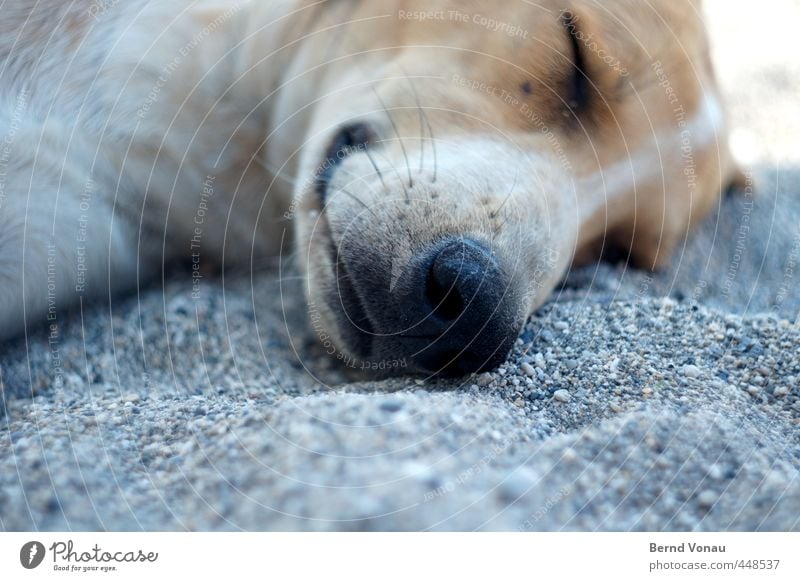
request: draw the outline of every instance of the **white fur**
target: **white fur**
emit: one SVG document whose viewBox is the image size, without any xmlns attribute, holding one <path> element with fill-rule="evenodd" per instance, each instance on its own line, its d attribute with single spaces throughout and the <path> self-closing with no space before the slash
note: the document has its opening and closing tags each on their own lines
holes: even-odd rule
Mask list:
<svg viewBox="0 0 800 581">
<path fill-rule="evenodd" d="M 268 234 L 254 238 L 257 216 L 274 223 L 276 208 L 287 203 L 277 186 L 265 204 L 263 195 L 271 176 L 250 159 L 268 131 L 269 104 L 261 105 L 256 97 L 277 84 L 279 76 L 262 65 L 258 75 L 246 75 L 248 34 L 259 35 L 260 46 L 269 51 L 269 24 L 281 18 L 291 3 L 214 2 L 181 0 L 62 3 L 58 0 L 10 0 L 0 10 L 5 23 L 0 25 L 0 338 L 17 334 L 25 323 L 56 322 L 56 310 L 74 305 L 79 298 L 105 296 L 159 273 L 163 260 L 198 252 L 206 262 L 248 260 L 251 252 L 275 252 L 276 240 Z M 203 196 L 203 184 L 213 175 L 213 196 Z M 262 30 L 252 30 L 253 11 L 258 9 Z M 198 227 L 200 243 L 195 250 L 189 247 Z"/>
</svg>

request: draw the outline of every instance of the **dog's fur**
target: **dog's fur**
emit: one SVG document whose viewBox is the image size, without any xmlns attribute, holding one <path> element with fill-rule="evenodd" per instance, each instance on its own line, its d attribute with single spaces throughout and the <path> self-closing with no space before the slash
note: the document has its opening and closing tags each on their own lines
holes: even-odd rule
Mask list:
<svg viewBox="0 0 800 581">
<path fill-rule="evenodd" d="M 540 3 L 442 0 L 433 7 L 421 0 L 123 1 L 9 0 L 0 9 L 0 271 L 0 336 L 10 337 L 83 299 L 127 290 L 160 273 L 166 262 L 189 259 L 195 267 L 249 265 L 279 252 L 288 217 L 294 223 L 296 253 L 318 321 L 341 350 L 353 352 L 331 293 L 336 289 L 338 260 L 348 263 L 353 277 L 373 277 L 391 286 L 415 254 L 446 235 L 469 235 L 486 242 L 512 275 L 522 320 L 544 301 L 571 264 L 596 259 L 607 249 L 622 249 L 641 267 L 658 268 L 691 226 L 708 213 L 736 172 L 727 148 L 725 120 L 697 1 L 544 0 Z M 327 172 L 333 135 L 358 121 L 370 154 L 358 150 Z"/>
</svg>

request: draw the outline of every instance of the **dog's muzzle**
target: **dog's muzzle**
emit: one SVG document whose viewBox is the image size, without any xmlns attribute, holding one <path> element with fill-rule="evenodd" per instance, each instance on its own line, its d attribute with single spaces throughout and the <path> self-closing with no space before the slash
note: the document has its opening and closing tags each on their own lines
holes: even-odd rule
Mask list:
<svg viewBox="0 0 800 581">
<path fill-rule="evenodd" d="M 495 368 L 505 360 L 519 333 L 522 321 L 519 297 L 495 255 L 485 244 L 469 238 L 451 238 L 434 245 L 413 258 L 410 264 L 392 278 L 387 289 L 368 275 L 369 269 L 350 268 L 344 281 L 340 275 L 339 298 L 346 312 L 340 323 L 346 327 L 341 334 L 359 347 L 371 361 L 404 359 L 411 370 L 432 374 L 461 375 Z"/>
</svg>

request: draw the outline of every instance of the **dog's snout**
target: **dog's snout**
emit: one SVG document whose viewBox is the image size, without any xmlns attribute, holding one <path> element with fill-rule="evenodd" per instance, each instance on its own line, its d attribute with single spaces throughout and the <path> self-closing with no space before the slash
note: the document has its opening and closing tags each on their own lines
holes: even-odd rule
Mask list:
<svg viewBox="0 0 800 581">
<path fill-rule="evenodd" d="M 458 374 L 479 371 L 495 367 L 504 360 L 519 330 L 514 320 L 514 296 L 509 279 L 500 266 L 496 257 L 486 245 L 468 238 L 457 238 L 434 249 L 431 258 L 419 261 L 427 271 L 424 281 L 425 301 L 418 305 L 408 304 L 409 312 L 415 312 L 420 328 L 425 329 L 432 339 L 415 357 L 416 366 L 425 371 Z"/>
<path fill-rule="evenodd" d="M 383 277 L 376 277 L 373 265 L 367 259 L 351 257 L 338 286 L 338 302 L 346 306 L 343 324 L 351 347 L 372 361 L 403 361 L 407 369 L 430 374 L 461 375 L 495 368 L 505 360 L 519 333 L 524 312 L 516 286 L 499 259 L 486 244 L 470 238 L 460 237 L 440 241 L 418 252 L 386 286 L 380 282 Z"/>
<path fill-rule="evenodd" d="M 490 295 L 494 294 L 491 287 L 502 284 L 501 277 L 492 254 L 480 244 L 470 240 L 463 239 L 450 243 L 435 255 L 428 272 L 426 283 L 426 297 L 434 315 L 445 326 L 467 315 L 467 309 L 474 313 L 480 311 L 490 312 L 492 308 Z M 479 322 L 476 318 L 470 317 L 475 325 Z M 480 292 L 483 286 L 484 294 Z"/>
</svg>

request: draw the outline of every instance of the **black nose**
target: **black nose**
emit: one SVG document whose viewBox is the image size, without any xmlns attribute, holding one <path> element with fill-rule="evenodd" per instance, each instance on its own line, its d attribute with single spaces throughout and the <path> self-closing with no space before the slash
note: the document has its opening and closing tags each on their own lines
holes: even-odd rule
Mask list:
<svg viewBox="0 0 800 581">
<path fill-rule="evenodd" d="M 394 330 L 378 339 L 381 353 L 402 353 L 411 360 L 412 367 L 422 372 L 458 375 L 495 368 L 505 360 L 520 330 L 518 298 L 507 275 L 490 249 L 484 244 L 472 239 L 457 238 L 447 240 L 425 251 L 414 260 L 392 296 L 396 308 L 386 309 L 377 317 L 382 328 Z"/>
</svg>

